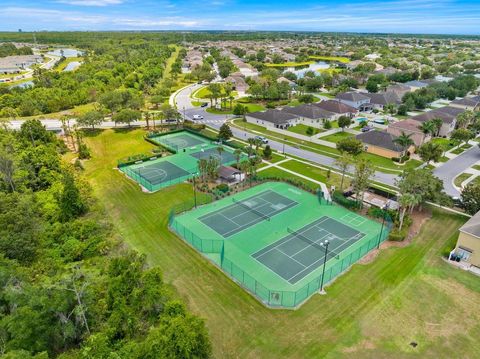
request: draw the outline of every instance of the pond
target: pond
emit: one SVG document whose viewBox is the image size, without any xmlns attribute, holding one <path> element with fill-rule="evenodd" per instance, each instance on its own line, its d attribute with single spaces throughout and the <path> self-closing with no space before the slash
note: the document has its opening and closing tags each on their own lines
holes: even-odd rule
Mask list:
<svg viewBox="0 0 480 359">
<path fill-rule="evenodd" d="M 77 61 L 73 61 L 69 63 L 65 67 L 63 71 L 65 72 L 70 71 L 72 71 L 78 68 L 82 63 Z"/>
<path fill-rule="evenodd" d="M 47 53 L 48 55 L 59 56 L 59 57 L 63 56 L 67 58 L 74 57 L 78 57 L 83 55 L 83 52 L 75 49 L 65 48 L 60 48 L 62 49 L 57 49 L 49 52 Z"/>
<path fill-rule="evenodd" d="M 299 67 L 291 67 L 285 68 L 284 72 L 291 72 L 295 74 L 298 78 L 300 78 L 304 77 L 305 73 L 309 71 L 313 71 L 314 73 L 318 75 L 318 70 L 322 70 L 329 69 L 330 65 L 327 63 L 323 61 L 318 61 L 314 63 L 307 66 Z"/>
</svg>

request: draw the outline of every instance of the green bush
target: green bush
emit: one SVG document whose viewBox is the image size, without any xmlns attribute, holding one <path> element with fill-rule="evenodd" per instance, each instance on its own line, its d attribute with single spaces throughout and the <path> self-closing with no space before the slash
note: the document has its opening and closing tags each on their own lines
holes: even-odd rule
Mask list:
<svg viewBox="0 0 480 359">
<path fill-rule="evenodd" d="M 229 186 L 227 184 L 221 183 L 223 184 L 220 184 L 215 188 L 219 191 L 223 193 L 227 193 L 229 190 Z"/>
<path fill-rule="evenodd" d="M 339 191 L 335 191 L 332 196 L 332 199 L 337 203 L 349 209 L 354 210 L 358 210 L 360 207 L 360 203 L 358 203 L 358 202 L 344 197 L 343 193 Z"/>
</svg>

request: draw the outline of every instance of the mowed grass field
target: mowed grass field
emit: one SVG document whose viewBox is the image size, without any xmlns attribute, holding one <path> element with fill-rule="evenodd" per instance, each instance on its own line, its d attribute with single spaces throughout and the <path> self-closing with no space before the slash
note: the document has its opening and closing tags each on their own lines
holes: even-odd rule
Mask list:
<svg viewBox="0 0 480 359">
<path fill-rule="evenodd" d="M 375 261 L 369 264 L 358 264 L 329 287 L 326 296 L 315 295 L 297 311 L 267 309 L 167 229 L 167 218 L 171 206 L 192 198 L 192 186 L 182 184 L 151 194 L 143 194 L 137 185 L 114 169 L 117 159 L 136 153 L 147 151 L 153 147 L 142 139 L 142 130 L 116 132 L 109 130 L 86 139 L 94 158 L 85 163 L 86 173 L 93 186 L 94 191 L 109 214 L 116 229 L 129 246 L 147 255 L 150 265 L 161 267 L 165 279 L 186 302 L 190 310 L 204 318 L 210 334 L 215 358 L 476 358 L 480 350 L 480 278 L 449 266 L 440 257 L 441 252 L 456 240 L 456 230 L 465 222 L 464 218 L 443 212 L 436 211 L 410 246 L 402 248 L 391 248 L 383 250 Z M 413 340 L 419 344 L 415 349 L 408 344 Z"/>
</svg>

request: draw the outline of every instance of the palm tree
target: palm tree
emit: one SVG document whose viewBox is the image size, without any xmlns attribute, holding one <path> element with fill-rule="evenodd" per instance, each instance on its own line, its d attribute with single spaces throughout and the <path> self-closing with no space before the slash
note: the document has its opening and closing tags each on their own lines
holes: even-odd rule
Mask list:
<svg viewBox="0 0 480 359">
<path fill-rule="evenodd" d="M 147 125 L 147 130 L 149 130 L 149 128 L 151 116 L 150 111 L 149 113 L 148 111 L 144 113 L 144 117 Z"/>
<path fill-rule="evenodd" d="M 222 153 L 225 151 L 223 147 L 222 146 L 218 146 L 216 149 L 219 155 L 220 159 L 220 166 L 222 163 Z"/>
<path fill-rule="evenodd" d="M 404 193 L 400 198 L 399 201 L 401 208 L 401 210 L 399 214 L 399 226 L 398 230 L 401 231 L 407 209 L 410 208 L 410 211 L 414 210 L 413 209 L 420 201 L 418 196 L 413 194 L 408 193 Z"/>
<path fill-rule="evenodd" d="M 465 128 L 474 120 L 475 116 L 474 112 L 472 111 L 467 111 L 460 113 L 457 117 L 457 128 Z"/>
<path fill-rule="evenodd" d="M 238 148 L 234 150 L 234 154 L 236 161 L 236 168 L 239 169 L 239 165 L 241 157 L 242 152 L 240 148 L 239 150 Z"/>
<path fill-rule="evenodd" d="M 406 133 L 402 131 L 400 136 L 399 136 L 395 139 L 392 141 L 398 144 L 402 147 L 402 156 L 400 159 L 400 163 L 402 163 L 403 158 L 406 154 L 406 152 L 410 146 L 414 144 L 414 142 L 411 138 L 412 134 L 406 134 Z"/>
<path fill-rule="evenodd" d="M 436 126 L 434 122 L 430 120 L 430 121 L 423 122 L 418 128 L 421 130 L 424 135 L 422 138 L 422 145 L 424 141 L 426 136 L 430 135 L 428 134 L 433 135 L 436 131 Z"/>
<path fill-rule="evenodd" d="M 440 131 L 443 124 L 443 120 L 439 118 L 435 118 L 431 120 L 435 125 L 436 130 L 435 135 L 437 138 L 439 135 Z"/>
</svg>

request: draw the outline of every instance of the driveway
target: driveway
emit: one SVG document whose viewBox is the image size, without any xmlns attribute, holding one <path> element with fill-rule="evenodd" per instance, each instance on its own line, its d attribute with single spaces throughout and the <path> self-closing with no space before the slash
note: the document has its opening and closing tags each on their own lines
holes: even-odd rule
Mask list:
<svg viewBox="0 0 480 359">
<path fill-rule="evenodd" d="M 434 174 L 443 181 L 444 185 L 445 192 L 450 196 L 455 197 L 459 197 L 461 193 L 453 186 L 453 181 L 456 176 L 460 174 L 480 160 L 480 150 L 479 146 L 475 144 L 474 146 L 466 151 L 460 155 L 448 161 L 439 167 L 434 170 Z"/>
</svg>

